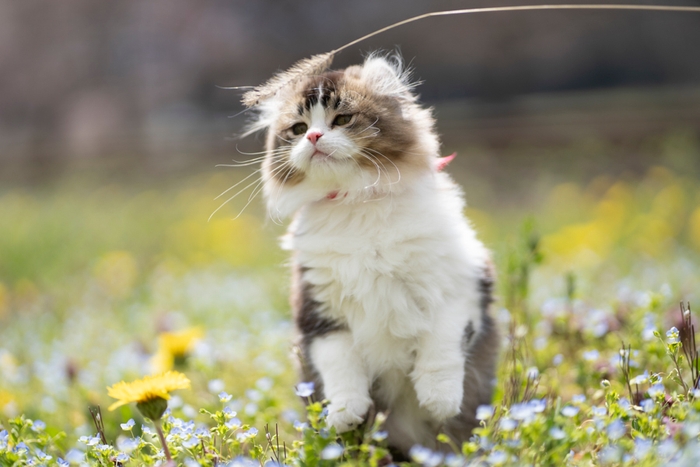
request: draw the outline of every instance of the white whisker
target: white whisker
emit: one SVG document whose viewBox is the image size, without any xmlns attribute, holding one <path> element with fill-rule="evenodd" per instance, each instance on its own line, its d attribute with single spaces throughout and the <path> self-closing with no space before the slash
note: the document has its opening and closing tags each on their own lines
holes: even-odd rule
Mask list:
<svg viewBox="0 0 700 467">
<path fill-rule="evenodd" d="M 397 174 L 397 179 L 395 182 L 391 182 L 391 184 L 394 184 L 400 182 L 401 178 L 401 174 L 400 170 L 396 164 L 389 158 L 377 150 L 370 148 L 366 148 L 364 149 L 369 150 L 375 153 L 384 158 L 393 165 L 396 170 Z"/>
<path fill-rule="evenodd" d="M 247 180 L 251 177 L 259 173 L 264 169 L 261 167 L 250 174 L 235 184 L 224 191 L 216 197 L 215 196 L 214 200 L 218 199 Z"/>
<path fill-rule="evenodd" d="M 370 185 L 365 187 L 365 188 L 369 188 L 378 185 L 380 181 L 381 177 L 381 170 L 378 163 L 368 154 L 366 154 L 362 152 L 358 153 L 364 157 L 368 160 L 374 165 L 377 170 L 378 176 L 377 174 L 377 178 L 374 183 Z"/>
</svg>

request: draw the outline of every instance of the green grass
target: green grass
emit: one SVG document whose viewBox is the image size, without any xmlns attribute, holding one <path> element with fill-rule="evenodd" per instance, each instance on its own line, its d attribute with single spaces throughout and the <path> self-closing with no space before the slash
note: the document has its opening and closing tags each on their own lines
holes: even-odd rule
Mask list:
<svg viewBox="0 0 700 467">
<path fill-rule="evenodd" d="M 293 391 L 297 380 L 290 355 L 292 330 L 286 301 L 288 273 L 275 239 L 282 228 L 262 219 L 259 202 L 234 221 L 246 199 L 206 222 L 218 202 L 211 199 L 231 183 L 227 176 L 195 176 L 170 184 L 60 182 L 44 189 L 16 188 L 0 194 L 0 375 L 0 465 L 58 465 L 59 459 L 91 465 L 153 465 L 161 460 L 159 440 L 141 427 L 152 427 L 131 404 L 110 412 L 106 386 L 163 369 L 156 356 L 165 351 L 163 333 L 201 327 L 204 336 L 175 359 L 175 366 L 192 380 L 192 389 L 177 391 L 165 424 L 169 447 L 180 465 L 262 464 L 271 461 L 292 465 L 382 465 L 387 462 L 380 415 L 372 425 L 339 437 L 325 426 L 321 403 L 305 407 Z M 700 189 L 695 179 L 657 166 L 640 179 L 618 180 L 603 176 L 588 182 L 553 185 L 535 210 L 500 211 L 497 205 L 477 204 L 466 211 L 487 244 L 494 250 L 499 273 L 496 313 L 504 339 L 493 406 L 481 409 L 484 421 L 471 440 L 445 459 L 424 448 L 413 451 L 414 463 L 432 466 L 483 462 L 487 465 L 696 465 L 700 427 L 700 392 L 694 386 L 694 370 L 685 353 L 692 348 L 678 302 L 700 303 L 697 287 L 700 277 Z M 94 438 L 97 432 L 88 408 L 101 406 L 106 444 Z M 130 431 L 119 427 L 133 417 L 135 424 Z M 189 419 L 199 431 L 188 430 Z M 666 334 L 674 326 L 681 332 Z"/>
</svg>

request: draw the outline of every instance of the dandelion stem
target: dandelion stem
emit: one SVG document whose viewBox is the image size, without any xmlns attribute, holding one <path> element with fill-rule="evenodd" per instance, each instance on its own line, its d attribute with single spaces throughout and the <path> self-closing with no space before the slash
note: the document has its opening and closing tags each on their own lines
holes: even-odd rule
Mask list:
<svg viewBox="0 0 700 467">
<path fill-rule="evenodd" d="M 159 438 L 163 448 L 168 464 L 172 464 L 172 458 L 163 433 L 160 420 L 152 420 Z"/>
</svg>

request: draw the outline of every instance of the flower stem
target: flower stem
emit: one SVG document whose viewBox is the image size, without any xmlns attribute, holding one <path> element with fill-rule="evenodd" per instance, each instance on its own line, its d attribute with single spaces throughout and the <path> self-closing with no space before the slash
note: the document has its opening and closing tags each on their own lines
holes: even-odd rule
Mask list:
<svg viewBox="0 0 700 467">
<path fill-rule="evenodd" d="M 161 442 L 168 464 L 172 464 L 172 460 L 170 452 L 164 437 L 162 429 L 160 420 L 152 420 L 157 432 L 159 438 Z"/>
</svg>

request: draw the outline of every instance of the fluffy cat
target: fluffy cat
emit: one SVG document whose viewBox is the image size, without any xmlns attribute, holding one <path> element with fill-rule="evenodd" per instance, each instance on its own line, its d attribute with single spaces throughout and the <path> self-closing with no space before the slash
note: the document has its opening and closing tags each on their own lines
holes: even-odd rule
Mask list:
<svg viewBox="0 0 700 467">
<path fill-rule="evenodd" d="M 293 253 L 292 303 L 299 341 L 303 379 L 315 382 L 317 398 L 329 400 L 327 422 L 343 433 L 363 423 L 371 409 L 387 412 L 388 445 L 401 456 L 417 443 L 437 450 L 436 435 L 441 430 L 458 443 L 468 439 L 475 425 L 476 406 L 490 403 L 499 339 L 490 313 L 492 278 L 489 254 L 463 216 L 464 203 L 460 190 L 440 168 L 439 143 L 430 109 L 421 107 L 399 58 L 373 55 L 357 66 L 285 80 L 283 75 L 274 78 L 278 90 L 244 96 L 260 110 L 252 130 L 266 129 L 266 157 L 263 163 L 264 191 L 271 217 L 295 216 L 282 245 Z"/>
</svg>

